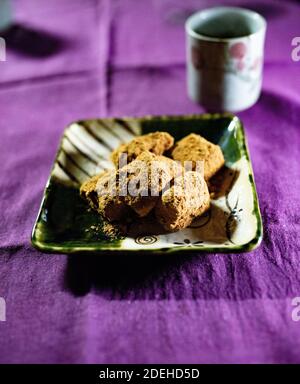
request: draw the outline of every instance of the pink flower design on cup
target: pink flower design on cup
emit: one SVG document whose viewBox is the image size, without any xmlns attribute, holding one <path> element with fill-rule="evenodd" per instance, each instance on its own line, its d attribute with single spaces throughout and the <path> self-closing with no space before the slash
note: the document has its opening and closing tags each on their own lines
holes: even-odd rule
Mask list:
<svg viewBox="0 0 300 384">
<path fill-rule="evenodd" d="M 260 67 L 262 60 L 262 58 L 261 57 L 257 57 L 254 61 L 251 68 L 252 70 L 256 70 Z"/>
<path fill-rule="evenodd" d="M 229 49 L 229 53 L 232 58 L 240 60 L 244 58 L 246 54 L 247 49 L 246 44 L 242 42 L 237 42 L 239 43 L 234 43 Z"/>
<path fill-rule="evenodd" d="M 238 71 L 242 71 L 245 67 L 245 65 L 243 61 L 241 60 L 240 59 L 237 63 L 237 69 Z"/>
</svg>

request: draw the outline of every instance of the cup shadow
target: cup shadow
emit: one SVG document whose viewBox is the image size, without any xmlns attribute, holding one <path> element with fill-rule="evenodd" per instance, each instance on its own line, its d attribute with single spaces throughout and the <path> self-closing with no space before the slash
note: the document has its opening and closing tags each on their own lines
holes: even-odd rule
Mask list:
<svg viewBox="0 0 300 384">
<path fill-rule="evenodd" d="M 64 40 L 60 37 L 50 33 L 19 24 L 14 24 L 2 34 L 2 35 L 6 42 L 8 49 L 12 50 L 27 56 L 38 58 L 42 58 L 46 57 L 51 56 L 61 51 L 65 44 Z"/>
<path fill-rule="evenodd" d="M 279 18 L 286 12 L 286 8 L 281 4 L 276 3 L 276 4 L 265 3 L 256 1 L 250 2 L 246 3 L 236 4 L 234 5 L 236 6 L 249 9 L 259 13 L 265 17 L 266 19 L 270 19 Z M 183 25 L 187 18 L 196 12 L 200 10 L 199 7 L 192 8 L 192 7 L 188 8 L 184 6 L 169 10 L 166 13 L 165 19 L 169 24 L 178 25 Z M 299 2 L 300 0 L 290 0 L 294 2 Z"/>
<path fill-rule="evenodd" d="M 284 5 L 278 3 L 274 4 L 252 1 L 254 2 L 244 3 L 241 4 L 237 6 L 239 6 L 252 10 L 259 13 L 267 19 L 271 19 L 278 18 L 282 17 L 286 12 L 286 7 L 285 9 Z"/>
</svg>

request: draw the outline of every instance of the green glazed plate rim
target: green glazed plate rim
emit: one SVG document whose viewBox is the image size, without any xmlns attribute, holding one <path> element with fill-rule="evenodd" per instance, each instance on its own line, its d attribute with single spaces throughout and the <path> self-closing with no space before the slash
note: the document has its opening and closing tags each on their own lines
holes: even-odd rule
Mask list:
<svg viewBox="0 0 300 384">
<path fill-rule="evenodd" d="M 37 226 L 41 218 L 41 214 L 49 191 L 49 187 L 52 181 L 52 173 L 60 152 L 62 141 L 65 136 L 66 131 L 73 123 L 66 127 L 60 141 L 53 165 L 44 190 L 37 217 L 34 224 L 31 236 L 31 242 L 34 248 L 45 253 L 60 253 L 64 254 L 85 253 L 92 253 L 103 254 L 108 252 L 115 255 L 126 254 L 165 254 L 182 252 L 195 253 L 239 253 L 252 251 L 260 246 L 263 236 L 263 226 L 254 177 L 247 141 L 243 125 L 241 121 L 236 115 L 229 113 L 225 113 L 211 114 L 208 113 L 204 114 L 172 115 L 148 115 L 140 117 L 125 116 L 116 118 L 119 120 L 133 120 L 139 123 L 156 120 L 160 121 L 167 120 L 192 120 L 197 119 L 202 120 L 228 118 L 235 120 L 235 130 L 238 135 L 237 139 L 241 152 L 245 157 L 247 161 L 249 169 L 249 176 L 252 189 L 253 203 L 253 213 L 256 219 L 256 223 L 257 227 L 255 236 L 246 244 L 220 247 L 214 246 L 203 246 L 199 247 L 190 245 L 184 246 L 154 249 L 149 249 L 145 248 L 141 249 L 123 249 L 114 247 L 114 245 L 109 243 L 105 246 L 98 244 L 87 246 L 73 246 L 59 245 L 55 243 L 39 241 L 36 235 Z M 114 119 L 113 117 L 103 118 L 88 119 L 84 121 L 103 120 L 110 120 Z M 81 119 L 74 124 L 82 122 Z"/>
</svg>

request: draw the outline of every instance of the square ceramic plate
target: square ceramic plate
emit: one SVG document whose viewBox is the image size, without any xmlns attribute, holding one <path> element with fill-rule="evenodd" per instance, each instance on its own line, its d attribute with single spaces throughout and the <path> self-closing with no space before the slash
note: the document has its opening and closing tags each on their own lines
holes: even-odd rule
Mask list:
<svg viewBox="0 0 300 384">
<path fill-rule="evenodd" d="M 236 116 L 226 114 L 220 115 L 209 115 L 170 116 L 87 120 L 74 123 L 66 128 L 44 194 L 40 210 L 32 234 L 32 242 L 35 247 L 43 251 L 61 253 L 115 251 L 128 252 L 132 251 L 153 252 L 203 251 L 208 252 L 235 252 L 248 251 L 258 246 L 262 237 L 262 224 L 252 169 L 242 124 Z M 209 140 L 220 145 L 225 156 L 226 166 L 222 173 L 214 182 L 215 194 L 210 211 L 194 221 L 190 227 L 175 233 L 156 236 L 152 235 L 129 238 L 109 239 L 102 230 L 103 221 L 97 213 L 91 211 L 79 195 L 79 185 L 88 178 L 104 169 L 114 167 L 109 159 L 110 152 L 123 142 L 128 142 L 135 136 L 158 130 L 170 132 L 177 140 L 192 132 L 200 134 Z"/>
</svg>

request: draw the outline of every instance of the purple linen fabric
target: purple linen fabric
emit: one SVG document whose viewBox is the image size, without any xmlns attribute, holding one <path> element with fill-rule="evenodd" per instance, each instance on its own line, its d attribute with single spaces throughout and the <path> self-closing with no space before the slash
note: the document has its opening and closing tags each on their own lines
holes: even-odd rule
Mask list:
<svg viewBox="0 0 300 384">
<path fill-rule="evenodd" d="M 266 16 L 268 23 L 263 91 L 259 102 L 252 108 L 239 114 L 245 125 L 264 222 L 264 239 L 260 248 L 247 254 L 225 254 L 135 257 L 125 255 L 120 260 L 108 255 L 103 257 L 52 255 L 43 254 L 30 247 L 30 234 L 38 209 L 43 191 L 64 126 L 74 120 L 97 116 L 198 113 L 203 110 L 187 98 L 185 89 L 184 44 L 183 22 L 187 14 L 217 2 L 189 0 L 158 1 L 56 0 L 49 2 L 19 0 L 15 5 L 15 19 L 25 34 L 30 28 L 41 33 L 42 38 L 56 37 L 61 43 L 56 51 L 40 55 L 8 46 L 7 62 L 0 62 L 0 162 L 1 166 L 0 181 L 0 296 L 6 300 L 6 322 L 0 322 L 0 362 L 45 363 L 265 363 L 300 363 L 300 323 L 292 320 L 292 298 L 300 295 L 299 227 L 300 221 L 300 62 L 291 61 L 291 38 L 300 35 L 300 2 L 260 1 L 256 2 L 234 1 L 222 3 L 254 7 Z"/>
</svg>

